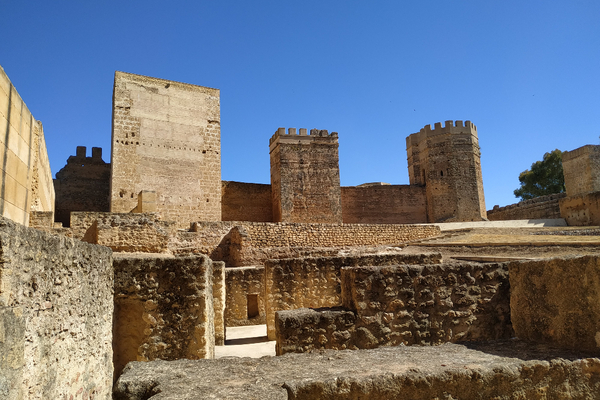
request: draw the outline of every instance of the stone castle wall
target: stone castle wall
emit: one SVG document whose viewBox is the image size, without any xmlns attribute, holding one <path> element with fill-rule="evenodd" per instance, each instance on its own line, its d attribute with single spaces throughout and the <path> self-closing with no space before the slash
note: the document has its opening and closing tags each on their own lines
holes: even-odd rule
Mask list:
<svg viewBox="0 0 600 400">
<path fill-rule="evenodd" d="M 179 227 L 187 227 L 192 220 L 217 221 L 221 219 L 220 124 L 220 107 L 219 90 L 187 84 L 120 72 L 116 72 L 113 100 L 111 211 L 119 213 L 129 212 L 137 207 L 137 195 L 144 190 L 157 192 L 157 210 L 164 220 L 175 221 Z"/>
<path fill-rule="evenodd" d="M 287 135 L 284 128 L 279 128 L 270 140 L 271 186 L 272 190 L 273 222 L 342 223 L 341 195 L 339 169 L 338 136 L 336 132 L 330 134 L 325 130 L 312 129 L 307 136 L 307 129 L 300 129 L 298 135 L 295 128 L 290 128 Z"/>
<path fill-rule="evenodd" d="M 273 209 L 271 195 L 271 185 L 265 184 L 241 183 L 242 182 L 222 181 L 222 188 L 221 209 L 222 214 L 221 221 L 241 221 L 264 222 L 273 222 Z"/>
<path fill-rule="evenodd" d="M 0 265 L 0 394 L 3 399 L 53 399 L 84 398 L 111 399 L 113 374 L 112 355 L 113 275 L 111 252 L 108 248 L 85 243 L 60 235 L 53 235 L 22 226 L 6 219 L 0 219 L 0 251 L 2 258 Z"/>
<path fill-rule="evenodd" d="M 427 222 L 427 204 L 425 187 L 413 185 L 388 185 L 368 184 L 341 188 L 341 197 L 343 221 L 346 224 L 410 224 Z"/>
<path fill-rule="evenodd" d="M 435 222 L 480 221 L 485 218 L 486 214 L 477 131 L 476 126 L 469 121 L 446 121 L 444 128 L 440 123 L 436 123 L 433 129 L 428 124 L 417 133 L 412 134 L 406 138 L 407 148 L 410 185 L 425 185 L 427 197 L 428 221 Z"/>
<path fill-rule="evenodd" d="M 0 215 L 27 226 L 29 222 L 29 211 L 54 211 L 54 190 L 43 130 L 41 122 L 35 119 L 2 68 L 0 67 L 0 170 L 3 184 L 0 190 Z"/>
<path fill-rule="evenodd" d="M 571 151 L 566 151 L 562 153 L 562 162 L 566 191 L 568 196 L 575 196 L 600 191 L 600 146 L 594 145 L 587 145 Z"/>
<path fill-rule="evenodd" d="M 561 217 L 559 201 L 566 196 L 565 192 L 564 193 L 542 196 L 503 207 L 496 206 L 491 210 L 487 210 L 487 218 L 491 221 L 507 220 L 530 219 L 556 219 Z"/>
<path fill-rule="evenodd" d="M 569 226 L 600 226 L 600 192 L 592 192 L 573 196 L 569 196 L 559 200 L 560 209 L 562 218 L 564 218 Z"/>
<path fill-rule="evenodd" d="M 110 187 L 111 165 L 102 160 L 102 148 L 92 147 L 92 157 L 86 157 L 86 148 L 78 145 L 75 157 L 70 155 L 65 166 L 56 175 L 54 186 L 56 197 L 55 221 L 60 222 L 66 227 L 70 226 L 70 212 L 77 211 L 106 212 L 110 211 Z"/>
</svg>

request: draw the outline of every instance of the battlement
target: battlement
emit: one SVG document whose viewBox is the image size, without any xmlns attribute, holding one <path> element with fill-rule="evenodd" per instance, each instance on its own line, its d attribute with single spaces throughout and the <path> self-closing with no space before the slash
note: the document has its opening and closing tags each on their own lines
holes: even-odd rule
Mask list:
<svg viewBox="0 0 600 400">
<path fill-rule="evenodd" d="M 443 127 L 441 122 L 435 123 L 433 129 L 430 124 L 424 126 L 419 132 L 409 135 L 406 140 L 407 142 L 407 147 L 414 145 L 416 145 L 427 138 L 439 135 L 452 134 L 470 134 L 477 137 L 477 127 L 469 120 L 465 121 L 459 120 L 455 121 L 449 120 L 445 122 Z"/>
<path fill-rule="evenodd" d="M 270 146 L 274 144 L 277 141 L 285 140 L 286 142 L 290 141 L 311 141 L 318 137 L 336 139 L 331 142 L 337 143 L 338 136 L 338 132 L 333 132 L 329 134 L 328 130 L 311 129 L 309 135 L 306 128 L 299 128 L 298 130 L 295 128 L 288 128 L 288 132 L 286 135 L 286 129 L 282 127 L 279 127 L 269 141 Z"/>
<path fill-rule="evenodd" d="M 97 163 L 95 162 L 105 163 L 102 159 L 102 148 L 98 147 L 92 147 L 92 157 L 87 157 L 87 151 L 86 146 L 76 146 L 76 155 L 68 157 L 67 163 L 75 163 L 92 162 Z"/>
</svg>

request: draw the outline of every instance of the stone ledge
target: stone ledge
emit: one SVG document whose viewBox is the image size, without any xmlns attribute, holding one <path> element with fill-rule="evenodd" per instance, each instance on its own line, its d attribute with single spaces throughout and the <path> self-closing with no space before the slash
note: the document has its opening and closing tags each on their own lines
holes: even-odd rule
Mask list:
<svg viewBox="0 0 600 400">
<path fill-rule="evenodd" d="M 507 340 L 465 345 L 448 344 L 428 347 L 389 347 L 370 350 L 342 351 L 329 351 L 307 354 L 290 354 L 279 357 L 264 357 L 260 359 L 232 358 L 214 360 L 133 362 L 128 365 L 115 387 L 115 400 L 166 399 L 247 399 L 254 398 L 266 400 L 282 399 L 349 399 L 368 398 L 374 400 L 394 398 L 427 399 L 438 398 L 463 400 L 497 398 L 513 399 L 520 398 L 534 399 L 559 398 L 582 399 L 600 399 L 600 358 L 587 358 L 586 353 L 574 353 L 515 340 Z"/>
</svg>

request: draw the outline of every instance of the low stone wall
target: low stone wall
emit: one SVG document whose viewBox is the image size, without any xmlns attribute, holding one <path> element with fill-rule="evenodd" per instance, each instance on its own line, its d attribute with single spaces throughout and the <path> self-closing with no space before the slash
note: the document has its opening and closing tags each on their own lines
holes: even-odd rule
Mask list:
<svg viewBox="0 0 600 400">
<path fill-rule="evenodd" d="M 592 351 L 600 355 L 600 256 L 584 256 L 547 259 L 532 261 L 513 262 L 508 265 L 511 288 L 511 315 L 516 336 L 525 340 L 556 345 L 565 348 Z"/>
<path fill-rule="evenodd" d="M 242 267 L 226 268 L 225 272 L 226 276 L 226 293 L 225 326 L 240 326 L 247 325 L 264 324 L 266 316 L 265 310 L 264 287 L 264 267 Z"/>
<path fill-rule="evenodd" d="M 341 274 L 342 284 L 341 294 L 343 307 L 338 309 L 281 311 L 277 313 L 276 326 L 277 354 L 312 351 L 320 349 L 367 349 L 381 346 L 412 345 L 437 345 L 448 342 L 510 338 L 513 333 L 510 321 L 510 310 L 508 272 L 505 264 L 456 263 L 437 265 L 404 265 L 342 268 Z"/>
<path fill-rule="evenodd" d="M 163 360 L 213 358 L 215 338 L 213 298 L 213 274 L 212 261 L 206 256 L 175 257 L 131 256 L 116 255 L 114 260 L 115 288 L 114 302 L 115 306 L 113 347 L 114 353 L 115 376 L 119 375 L 125 365 L 130 361 L 145 361 L 159 359 Z"/>
<path fill-rule="evenodd" d="M 222 181 L 221 216 L 222 221 L 243 221 L 266 222 L 273 222 L 273 215 L 271 193 L 271 185 L 267 184 L 258 184 L 227 181 Z"/>
<path fill-rule="evenodd" d="M 600 192 L 593 192 L 590 193 L 567 197 L 560 200 L 560 205 L 561 215 L 566 221 L 569 226 L 600 226 Z"/>
<path fill-rule="evenodd" d="M 110 249 L 81 242 L 64 236 L 52 235 L 0 218 L 0 253 L 2 257 L 0 265 L 0 397 L 8 399 L 55 399 L 84 398 L 111 399 L 113 374 L 112 353 L 113 280 L 112 257 Z"/>
<path fill-rule="evenodd" d="M 276 340 L 276 312 L 282 310 L 290 310 L 307 307 L 315 308 L 324 307 L 333 307 L 342 305 L 341 271 L 342 267 L 364 265 L 426 264 L 441 262 L 441 254 L 437 253 L 429 254 L 400 254 L 333 257 L 269 260 L 265 264 L 265 307 L 268 339 Z"/>
<path fill-rule="evenodd" d="M 364 185 L 341 188 L 341 197 L 343 222 L 347 224 L 404 224 L 427 223 L 427 215 L 426 192 L 424 186 L 410 185 L 366 184 Z"/>
<path fill-rule="evenodd" d="M 163 253 L 168 252 L 169 239 L 174 236 L 176 231 L 174 222 L 162 221 L 158 215 L 154 213 L 139 214 L 135 213 L 76 212 L 71 212 L 71 235 L 75 238 L 91 243 L 98 244 L 109 247 L 116 252 L 130 252 Z"/>
<path fill-rule="evenodd" d="M 532 219 L 554 219 L 561 218 L 559 200 L 567 196 L 565 193 L 560 193 L 546 196 L 542 196 L 503 207 L 496 206 L 491 210 L 487 211 L 487 218 L 492 221 L 507 220 Z"/>
</svg>

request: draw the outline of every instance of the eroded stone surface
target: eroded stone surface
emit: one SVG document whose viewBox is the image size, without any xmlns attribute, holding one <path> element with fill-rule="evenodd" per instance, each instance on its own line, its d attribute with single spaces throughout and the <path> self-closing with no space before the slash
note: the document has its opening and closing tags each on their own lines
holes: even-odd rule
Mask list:
<svg viewBox="0 0 600 400">
<path fill-rule="evenodd" d="M 215 360 L 134 362 L 129 364 L 115 387 L 115 398 L 121 400 L 230 399 L 382 399 L 399 398 L 422 399 L 558 399 L 600 399 L 600 359 L 513 340 L 505 341 L 471 344 L 469 348 L 462 345 L 450 344 L 426 347 L 389 347 L 370 350 L 346 351 L 327 351 L 309 354 L 290 354 L 279 357 L 265 357 L 260 359 L 232 358 Z"/>
</svg>

